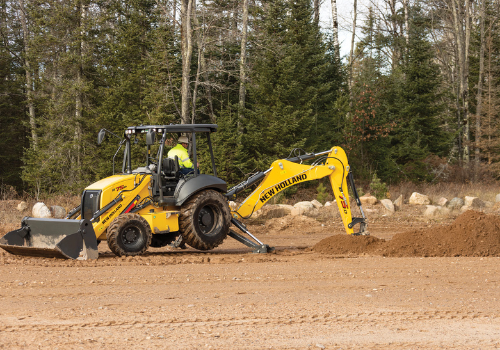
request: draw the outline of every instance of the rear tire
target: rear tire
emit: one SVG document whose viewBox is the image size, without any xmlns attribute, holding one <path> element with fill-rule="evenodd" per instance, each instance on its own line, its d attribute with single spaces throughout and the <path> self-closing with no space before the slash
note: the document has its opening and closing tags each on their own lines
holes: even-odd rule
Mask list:
<svg viewBox="0 0 500 350">
<path fill-rule="evenodd" d="M 184 204 L 181 209 L 179 219 L 180 231 L 184 239 L 185 243 L 198 250 L 210 250 L 220 245 L 227 236 L 231 220 L 229 207 L 227 202 L 223 195 L 216 191 L 212 190 L 205 190 L 195 195 Z"/>
<path fill-rule="evenodd" d="M 137 214 L 130 213 L 126 213 L 115 218 L 110 225 L 108 229 L 107 242 L 110 249 L 116 256 L 130 256 L 141 255 L 147 250 L 151 243 L 152 237 L 152 232 L 148 223 L 144 218 Z"/>
</svg>

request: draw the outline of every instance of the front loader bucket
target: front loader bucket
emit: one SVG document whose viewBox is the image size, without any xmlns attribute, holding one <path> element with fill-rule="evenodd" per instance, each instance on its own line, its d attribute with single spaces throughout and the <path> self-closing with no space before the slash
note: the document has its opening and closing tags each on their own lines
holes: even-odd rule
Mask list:
<svg viewBox="0 0 500 350">
<path fill-rule="evenodd" d="M 22 228 L 8 233 L 0 239 L 0 247 L 9 252 L 16 255 L 43 257 L 52 257 L 85 260 L 98 258 L 97 240 L 92 225 L 89 220 L 47 219 L 25 217 L 22 221 Z"/>
</svg>

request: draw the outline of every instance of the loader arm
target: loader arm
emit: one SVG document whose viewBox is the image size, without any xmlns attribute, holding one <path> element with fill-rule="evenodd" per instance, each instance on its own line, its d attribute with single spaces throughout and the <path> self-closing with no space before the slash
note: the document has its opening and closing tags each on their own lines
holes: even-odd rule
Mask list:
<svg viewBox="0 0 500 350">
<path fill-rule="evenodd" d="M 283 159 L 277 160 L 273 162 L 269 170 L 261 174 L 262 181 L 258 187 L 250 194 L 232 214 L 235 219 L 248 218 L 268 201 L 280 192 L 289 187 L 304 182 L 329 177 L 332 188 L 342 220 L 347 234 L 363 234 L 366 226 L 365 218 L 358 198 L 355 199 L 362 213 L 363 218 L 353 218 L 351 213 L 348 189 L 347 184 L 350 168 L 345 151 L 339 147 L 333 147 L 331 150 L 302 158 L 298 157 L 289 160 Z M 327 153 L 326 159 L 323 164 L 318 164 L 314 163 L 310 165 L 299 164 L 293 161 L 300 161 L 305 158 L 313 158 L 318 155 L 323 155 Z M 355 233 L 352 226 L 360 222 L 360 231 Z M 357 196 L 355 189 L 353 194 Z M 353 181 L 350 185 L 354 186 Z M 352 180 L 352 174 L 349 180 Z"/>
</svg>

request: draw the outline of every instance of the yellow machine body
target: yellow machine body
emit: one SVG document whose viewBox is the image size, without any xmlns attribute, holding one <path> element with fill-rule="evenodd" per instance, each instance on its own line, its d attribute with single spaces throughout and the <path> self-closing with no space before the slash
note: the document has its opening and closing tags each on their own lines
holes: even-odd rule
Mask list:
<svg viewBox="0 0 500 350">
<path fill-rule="evenodd" d="M 143 254 L 149 247 L 162 247 L 168 244 L 182 248 L 187 244 L 196 249 L 207 250 L 215 248 L 229 236 L 254 249 L 254 252 L 270 252 L 272 248 L 262 243 L 250 233 L 239 219 L 246 219 L 280 192 L 299 183 L 328 177 L 333 191 L 346 233 L 351 234 L 366 234 L 366 222 L 345 151 L 340 146 L 318 153 L 309 153 L 274 161 L 268 170 L 256 173 L 228 191 L 226 182 L 217 177 L 209 135 L 217 129 L 216 125 L 208 124 L 174 125 L 129 127 L 122 142 L 126 144 L 122 174 L 113 175 L 93 183 L 83 191 L 81 205 L 70 212 L 66 219 L 46 219 L 25 217 L 22 221 L 20 229 L 12 231 L 0 238 L 0 247 L 14 254 L 79 259 L 98 259 L 98 242 L 107 239 L 110 250 L 118 256 Z M 195 133 L 206 133 L 210 151 L 214 176 L 199 173 L 196 167 L 190 175 L 181 175 L 177 160 L 166 157 L 165 142 L 171 133 L 192 133 L 192 140 L 196 142 Z M 131 153 L 131 139 L 145 134 L 148 149 L 146 166 L 132 170 Z M 253 185 L 257 186 L 235 210 L 231 211 L 227 202 Z M 349 182 L 362 217 L 352 218 L 347 182 Z M 155 144 L 156 134 L 161 135 L 157 157 L 152 159 L 149 147 Z M 231 225 L 251 237 L 254 242 L 230 229 Z M 310 165 L 303 164 L 303 161 L 320 157 Z M 101 141 L 106 129 L 101 129 L 97 142 Z M 193 160 L 196 165 L 196 145 L 193 149 Z M 354 232 L 353 227 L 357 224 L 361 225 L 359 232 Z"/>
<path fill-rule="evenodd" d="M 347 184 L 347 176 L 350 169 L 345 151 L 340 147 L 333 147 L 328 154 L 326 161 L 322 164 L 307 165 L 294 163 L 284 159 L 274 161 L 265 177 L 258 187 L 246 198 L 236 210 L 232 211 L 233 217 L 237 219 L 242 218 L 249 218 L 254 212 L 258 210 L 268 201 L 280 192 L 289 187 L 299 183 L 329 177 L 330 181 L 346 232 L 349 234 L 354 234 L 353 228 L 348 226 L 352 221 L 352 217 Z"/>
<path fill-rule="evenodd" d="M 103 208 L 116 198 L 121 196 L 122 200 L 109 208 L 106 213 L 93 222 L 94 231 L 98 240 L 106 240 L 106 231 L 113 219 L 124 213 L 130 212 L 151 195 L 150 191 L 152 176 L 147 174 L 125 174 L 121 175 L 114 175 L 96 182 L 85 189 L 85 191 L 101 191 L 99 208 Z M 157 234 L 163 232 L 174 232 L 179 230 L 178 217 L 179 211 L 174 208 L 158 207 L 152 203 L 144 208 L 137 211 L 136 213 L 145 218 L 151 228 L 153 234 Z"/>
</svg>

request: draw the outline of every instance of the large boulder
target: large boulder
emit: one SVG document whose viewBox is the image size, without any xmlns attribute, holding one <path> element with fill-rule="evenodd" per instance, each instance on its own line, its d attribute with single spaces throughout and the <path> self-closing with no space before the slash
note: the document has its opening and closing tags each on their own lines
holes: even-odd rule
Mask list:
<svg viewBox="0 0 500 350">
<path fill-rule="evenodd" d="M 321 208 L 322 207 L 324 206 L 317 200 L 315 199 L 311 201 L 311 204 L 317 209 Z"/>
<path fill-rule="evenodd" d="M 66 217 L 66 211 L 63 207 L 59 206 L 51 206 L 50 209 L 52 216 L 52 217 L 60 219 L 62 219 Z"/>
<path fill-rule="evenodd" d="M 426 209 L 424 212 L 424 216 L 430 218 L 441 217 L 449 215 L 451 211 L 447 208 L 446 207 L 430 205 L 426 205 Z"/>
<path fill-rule="evenodd" d="M 439 198 L 436 204 L 439 206 L 443 207 L 448 206 L 446 205 L 450 202 L 444 197 L 440 197 L 442 198 Z"/>
<path fill-rule="evenodd" d="M 409 204 L 414 205 L 428 205 L 431 203 L 429 197 L 425 195 L 421 194 L 417 192 L 413 192 L 409 199 Z"/>
<path fill-rule="evenodd" d="M 369 194 L 367 194 L 359 198 L 361 202 L 362 205 L 373 205 L 377 203 L 378 202 L 377 198 Z"/>
<path fill-rule="evenodd" d="M 447 206 L 449 209 L 456 210 L 460 209 L 463 205 L 464 207 L 464 202 L 461 198 L 457 197 L 453 197 L 449 202 Z"/>
<path fill-rule="evenodd" d="M 304 202 L 299 202 L 294 205 L 291 211 L 291 215 L 294 216 L 305 215 L 311 212 L 315 209 L 315 207 L 312 203 L 307 201 L 302 201 Z"/>
<path fill-rule="evenodd" d="M 380 201 L 384 208 L 384 213 L 388 215 L 390 215 L 394 214 L 395 210 L 395 208 L 391 200 L 389 199 L 383 199 Z"/>
<path fill-rule="evenodd" d="M 32 211 L 32 216 L 35 218 L 51 218 L 52 216 L 50 209 L 42 202 L 38 202 L 33 206 Z"/>
<path fill-rule="evenodd" d="M 477 197 L 467 196 L 464 199 L 464 205 L 476 209 L 485 207 L 485 205 L 483 201 Z"/>
<path fill-rule="evenodd" d="M 279 218 L 290 214 L 293 207 L 290 205 L 285 205 L 281 204 L 275 205 L 270 204 L 263 206 L 260 210 L 256 211 L 252 216 L 252 218 L 258 219 L 264 219 Z"/>
<path fill-rule="evenodd" d="M 395 211 L 396 210 L 401 210 L 401 209 L 403 205 L 403 195 L 401 194 L 393 203 Z"/>
</svg>

